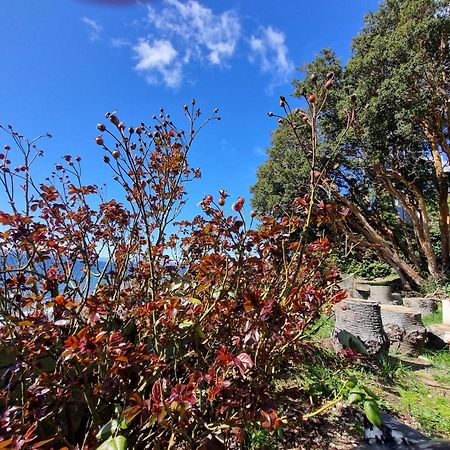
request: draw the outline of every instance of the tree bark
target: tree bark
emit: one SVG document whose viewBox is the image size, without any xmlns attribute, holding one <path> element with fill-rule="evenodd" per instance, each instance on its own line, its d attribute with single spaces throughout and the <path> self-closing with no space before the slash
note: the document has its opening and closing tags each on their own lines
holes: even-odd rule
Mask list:
<svg viewBox="0 0 450 450">
<path fill-rule="evenodd" d="M 429 226 L 429 217 L 424 197 L 416 185 L 406 179 L 399 173 L 392 170 L 388 172 L 380 166 L 376 166 L 381 180 L 393 197 L 398 199 L 403 208 L 408 214 L 412 221 L 413 227 L 418 243 L 420 249 L 427 262 L 428 270 L 432 276 L 437 277 L 440 275 L 437 265 L 435 252 L 432 247 Z M 408 189 L 410 193 L 414 194 L 416 204 L 411 204 L 406 195 L 403 195 L 395 186 L 391 179 L 395 179 L 404 185 Z M 418 211 L 420 218 L 416 214 Z"/>
<path fill-rule="evenodd" d="M 448 180 L 447 175 L 444 170 L 437 140 L 435 135 L 430 130 L 427 124 L 423 124 L 424 132 L 430 143 L 434 166 L 438 181 L 439 193 L 439 225 L 441 236 L 441 257 L 442 271 L 446 274 L 449 264 L 449 251 L 450 247 L 449 242 L 449 235 L 450 237 L 448 219 L 449 215 L 448 198 Z"/>
<path fill-rule="evenodd" d="M 403 306 L 385 304 L 381 306 L 381 316 L 384 330 L 389 337 L 391 350 L 396 350 L 402 353 L 409 354 L 417 354 L 422 349 L 426 339 L 426 330 L 422 322 L 420 312 Z"/>
<path fill-rule="evenodd" d="M 335 348 L 338 352 L 343 348 L 349 347 L 358 350 L 352 346 L 352 336 L 356 337 L 364 346 L 369 355 L 376 356 L 383 354 L 387 354 L 389 347 L 389 341 L 383 329 L 379 304 L 374 301 L 350 298 L 347 298 L 338 303 L 334 309 L 336 318 L 335 327 L 332 334 Z"/>
<path fill-rule="evenodd" d="M 401 275 L 399 271 L 403 274 L 404 278 L 414 285 L 419 286 L 423 283 L 424 280 L 417 271 L 404 261 L 396 251 L 391 248 L 389 244 L 370 224 L 358 208 L 353 203 L 340 193 L 336 189 L 334 193 L 339 200 L 347 207 L 348 207 L 360 224 L 359 230 L 368 240 L 372 246 L 382 258 L 385 261 L 389 264 Z"/>
<path fill-rule="evenodd" d="M 403 300 L 403 305 L 419 312 L 423 315 L 428 315 L 436 312 L 438 307 L 436 299 L 423 297 L 404 297 Z"/>
<path fill-rule="evenodd" d="M 375 301 L 381 304 L 392 304 L 393 302 L 392 294 L 392 290 L 391 286 L 387 285 L 370 285 L 370 300 Z"/>
</svg>

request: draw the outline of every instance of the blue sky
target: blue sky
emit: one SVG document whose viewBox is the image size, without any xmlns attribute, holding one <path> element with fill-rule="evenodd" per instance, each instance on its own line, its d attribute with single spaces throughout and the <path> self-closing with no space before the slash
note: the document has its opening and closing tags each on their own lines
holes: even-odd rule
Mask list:
<svg viewBox="0 0 450 450">
<path fill-rule="evenodd" d="M 0 124 L 11 124 L 28 138 L 49 131 L 54 139 L 41 143 L 47 155 L 36 167 L 38 174 L 49 173 L 64 154 L 80 155 L 83 161 L 85 183 L 107 183 L 109 197 L 118 195 L 106 166 L 102 163 L 102 153 L 94 141 L 97 134 L 96 123 L 104 121 L 104 112 L 116 110 L 128 127 L 146 121 L 163 106 L 181 127 L 183 123 L 182 105 L 194 97 L 205 114 L 218 106 L 222 120 L 211 124 L 201 133 L 191 153 L 191 164 L 202 168 L 203 178 L 191 186 L 187 217 L 197 213 L 196 203 L 205 195 L 226 188 L 234 198 L 239 195 L 249 198 L 249 186 L 255 182 L 257 168 L 266 159 L 264 150 L 270 143 L 270 133 L 277 124 L 265 114 L 271 110 L 277 111 L 279 94 L 287 96 L 293 92 L 291 80 L 302 76 L 296 69 L 314 58 L 322 48 L 332 47 L 344 62 L 350 55 L 351 38 L 362 28 L 364 14 L 378 8 L 378 0 L 284 0 L 231 0 L 227 1 L 167 0 L 136 3 L 130 0 L 121 5 L 113 5 L 106 0 L 15 0 L 2 3 L 0 15 L 0 61 Z M 9 143 L 6 135 L 0 134 L 0 146 Z"/>
</svg>

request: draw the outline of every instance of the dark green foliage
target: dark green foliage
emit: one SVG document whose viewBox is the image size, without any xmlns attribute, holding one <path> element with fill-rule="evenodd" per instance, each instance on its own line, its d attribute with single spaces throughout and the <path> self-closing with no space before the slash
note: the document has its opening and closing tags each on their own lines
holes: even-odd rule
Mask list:
<svg viewBox="0 0 450 450">
<path fill-rule="evenodd" d="M 318 196 L 348 208 L 350 215 L 347 221 L 338 220 L 339 232 L 334 236 L 338 242 L 344 233 L 355 246 L 358 261 L 364 253 L 372 254 L 398 272 L 404 283 L 418 286 L 428 277 L 440 277 L 446 274 L 449 260 L 448 197 L 448 176 L 444 168 L 450 155 L 449 121 L 450 103 L 450 52 L 449 48 L 450 14 L 447 1 L 421 0 L 385 0 L 378 12 L 368 15 L 362 32 L 354 39 L 352 57 L 344 69 L 331 50 L 325 50 L 312 62 L 304 67 L 304 79 L 294 81 L 296 98 L 306 102 L 306 108 L 300 110 L 297 134 L 308 136 L 312 125 L 302 116 L 309 111 L 317 111 L 318 144 L 319 150 L 313 163 L 313 170 L 323 172 L 325 176 Z M 282 183 L 285 169 L 295 170 L 301 155 L 311 160 L 307 147 L 291 148 L 287 137 L 280 134 L 279 139 L 286 138 L 285 146 L 278 141 L 269 150 L 269 159 L 259 171 L 258 180 L 252 190 L 255 194 L 254 205 L 260 212 L 269 209 L 278 201 L 288 209 L 291 197 L 302 188 L 309 173 L 298 169 L 298 183 L 292 187 L 292 171 L 288 182 Z M 352 107 L 356 107 L 356 117 L 352 127 L 347 130 Z M 270 193 L 263 200 L 259 192 Z M 286 145 L 290 149 L 279 156 Z"/>
<path fill-rule="evenodd" d="M 258 181 L 250 188 L 253 195 L 252 204 L 259 212 L 267 214 L 271 212 L 276 204 L 289 205 L 296 197 L 305 195 L 309 188 L 309 168 L 307 158 L 304 152 L 304 148 L 298 142 L 291 129 L 281 126 L 272 135 L 272 146 L 267 149 L 268 159 L 265 164 L 259 167 L 257 175 Z M 303 142 L 305 146 L 310 145 L 306 142 Z"/>
<path fill-rule="evenodd" d="M 342 273 L 349 274 L 353 273 L 359 277 L 371 280 L 378 278 L 383 278 L 392 274 L 394 269 L 377 257 L 376 253 L 366 250 L 359 251 L 353 250 L 347 253 L 344 250 L 345 246 L 340 246 L 334 259 L 335 263 Z"/>
</svg>

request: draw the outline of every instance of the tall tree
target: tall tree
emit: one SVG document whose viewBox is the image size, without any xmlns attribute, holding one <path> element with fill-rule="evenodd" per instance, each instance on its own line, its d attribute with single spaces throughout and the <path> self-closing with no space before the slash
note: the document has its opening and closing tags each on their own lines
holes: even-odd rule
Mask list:
<svg viewBox="0 0 450 450">
<path fill-rule="evenodd" d="M 364 29 L 353 41 L 353 55 L 345 69 L 340 70 L 332 52 L 327 51 L 306 67 L 306 77 L 301 81 L 295 81 L 296 90 L 295 95 L 307 99 L 313 92 L 318 99 L 312 106 L 309 102 L 306 109 L 317 106 L 323 96 L 323 86 L 332 65 L 334 73 L 332 90 L 320 117 L 321 141 L 321 160 L 316 163 L 325 170 L 327 182 L 324 191 L 337 202 L 347 207 L 351 213 L 351 219 L 341 223 L 341 230 L 360 246 L 372 249 L 385 261 L 397 270 L 406 284 L 421 285 L 427 276 L 437 277 L 447 275 L 449 263 L 448 182 L 447 169 L 450 158 L 449 122 L 450 112 L 450 9 L 447 1 L 433 0 L 386 0 L 377 13 L 368 15 Z M 343 115 L 350 102 L 357 102 L 357 124 L 343 141 L 339 141 L 345 122 Z M 439 223 L 439 246 L 433 241 L 432 223 L 435 215 Z M 338 145 L 340 152 L 329 153 Z M 257 209 L 262 206 L 255 202 Z"/>
</svg>

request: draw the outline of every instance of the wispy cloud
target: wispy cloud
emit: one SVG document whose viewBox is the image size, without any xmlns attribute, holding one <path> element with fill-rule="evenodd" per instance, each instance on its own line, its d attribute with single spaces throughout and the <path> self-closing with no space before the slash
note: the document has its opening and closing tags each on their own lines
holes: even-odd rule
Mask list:
<svg viewBox="0 0 450 450">
<path fill-rule="evenodd" d="M 197 63 L 204 63 L 224 66 L 235 53 L 241 30 L 240 20 L 234 11 L 228 11 L 217 13 L 195 0 L 184 2 L 177 0 L 165 0 L 162 7 L 148 6 L 146 21 L 152 28 L 153 34 L 147 38 L 141 39 L 134 49 L 135 53 L 139 59 L 136 69 L 144 73 L 148 82 L 153 84 L 161 82 L 170 87 L 177 87 L 181 83 L 185 70 L 189 64 Z"/>
<path fill-rule="evenodd" d="M 81 20 L 88 26 L 90 30 L 90 34 L 89 37 L 91 41 L 92 42 L 93 42 L 97 41 L 100 37 L 101 32 L 103 31 L 103 27 L 97 22 L 91 18 L 84 16 Z"/>
<path fill-rule="evenodd" d="M 218 10 L 201 3 L 202 0 L 162 0 L 144 6 L 146 13 L 142 19 L 133 22 L 135 37 L 110 39 L 110 45 L 118 49 L 129 47 L 135 59 L 135 69 L 151 84 L 164 84 L 171 88 L 178 88 L 186 78 L 194 81 L 195 69 L 204 65 L 229 69 L 237 58 L 239 49 L 242 56 L 248 55 L 250 62 L 260 68 L 261 73 L 269 75 L 269 92 L 274 86 L 290 81 L 295 68 L 289 56 L 284 34 L 271 26 L 262 26 L 257 30 L 246 31 L 246 27 L 236 10 Z M 97 23 L 87 18 L 82 18 L 96 33 L 92 40 L 98 39 L 101 29 Z"/>
<path fill-rule="evenodd" d="M 222 64 L 234 54 L 240 35 L 240 21 L 235 11 L 226 11 L 216 15 L 211 9 L 204 6 L 195 0 L 184 2 L 177 0 L 165 0 L 165 7 L 157 10 L 149 5 L 148 10 L 148 21 L 163 34 L 175 39 L 183 49 L 188 61 L 192 56 L 201 59 L 205 57 L 212 64 Z"/>
<path fill-rule="evenodd" d="M 111 45 L 116 48 L 119 48 L 132 46 L 132 44 L 129 40 L 122 38 L 112 38 L 110 41 Z"/>
<path fill-rule="evenodd" d="M 249 42 L 250 48 L 250 53 L 249 58 L 252 63 L 259 65 L 261 71 L 271 75 L 273 86 L 288 81 L 291 77 L 295 67 L 288 54 L 288 49 L 285 43 L 285 34 L 275 29 L 271 26 L 267 27 L 262 27 L 257 35 L 252 35 Z"/>
<path fill-rule="evenodd" d="M 151 84 L 156 84 L 162 79 L 167 86 L 174 88 L 178 87 L 182 78 L 182 65 L 177 59 L 178 52 L 172 45 L 170 41 L 166 40 L 157 40 L 151 41 L 145 40 L 141 40 L 133 49 L 138 60 L 135 69 L 139 72 L 143 73 L 147 81 Z"/>
</svg>

